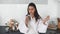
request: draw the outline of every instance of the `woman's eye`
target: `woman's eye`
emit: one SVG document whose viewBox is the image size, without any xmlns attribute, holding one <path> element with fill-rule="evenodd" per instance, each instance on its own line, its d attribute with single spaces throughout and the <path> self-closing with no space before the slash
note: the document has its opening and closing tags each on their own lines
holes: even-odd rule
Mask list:
<svg viewBox="0 0 60 34">
<path fill-rule="evenodd" d="M 34 9 L 29 9 L 32 10 Z"/>
</svg>

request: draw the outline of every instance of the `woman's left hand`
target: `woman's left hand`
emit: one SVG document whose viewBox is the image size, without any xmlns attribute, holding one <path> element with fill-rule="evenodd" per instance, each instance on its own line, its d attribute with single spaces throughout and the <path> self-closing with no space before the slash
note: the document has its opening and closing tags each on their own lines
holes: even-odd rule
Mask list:
<svg viewBox="0 0 60 34">
<path fill-rule="evenodd" d="M 50 18 L 50 16 L 48 16 L 42 20 L 45 25 L 45 21 L 46 23 Z"/>
</svg>

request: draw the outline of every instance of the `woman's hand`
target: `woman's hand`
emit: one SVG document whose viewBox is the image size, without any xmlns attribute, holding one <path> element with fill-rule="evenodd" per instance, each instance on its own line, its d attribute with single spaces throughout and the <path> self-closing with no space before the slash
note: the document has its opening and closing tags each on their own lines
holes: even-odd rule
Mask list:
<svg viewBox="0 0 60 34">
<path fill-rule="evenodd" d="M 26 16 L 25 21 L 26 27 L 28 27 L 29 18 L 30 17 Z"/>
<path fill-rule="evenodd" d="M 45 25 L 45 21 L 46 23 L 50 18 L 50 16 L 48 16 L 42 20 Z"/>
</svg>

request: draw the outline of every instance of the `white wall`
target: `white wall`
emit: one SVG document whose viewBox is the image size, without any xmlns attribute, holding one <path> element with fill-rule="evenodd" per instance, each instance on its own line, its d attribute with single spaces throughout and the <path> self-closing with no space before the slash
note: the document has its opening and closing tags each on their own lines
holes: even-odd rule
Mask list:
<svg viewBox="0 0 60 34">
<path fill-rule="evenodd" d="M 23 8 L 27 8 L 26 7 L 27 6 L 22 4 L 22 5 L 9 4 L 3 4 L 1 5 L 0 6 L 0 10 L 2 19 L 1 17 L 2 21 L 2 23 L 0 25 L 6 25 L 5 24 L 9 19 L 9 18 L 13 18 L 19 21 L 20 21 L 21 17 L 20 19 L 21 15 L 23 17 L 22 15 L 24 14 L 25 16 L 25 12 L 23 12 L 27 10 Z M 26 6 L 24 7 L 22 6 Z M 21 10 L 21 8 L 22 8 L 22 9 Z M 4 24 L 3 24 L 3 23 L 4 23 Z"/>
<path fill-rule="evenodd" d="M 60 19 L 60 0 L 58 3 L 58 16 Z"/>
<path fill-rule="evenodd" d="M 58 4 L 56 0 L 48 0 L 48 10 L 51 17 L 54 18 L 54 17 L 57 18 L 58 16 Z"/>
</svg>

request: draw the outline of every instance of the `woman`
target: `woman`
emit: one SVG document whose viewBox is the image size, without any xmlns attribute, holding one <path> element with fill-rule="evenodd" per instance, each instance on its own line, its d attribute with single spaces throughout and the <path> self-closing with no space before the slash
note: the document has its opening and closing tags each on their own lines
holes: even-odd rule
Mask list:
<svg viewBox="0 0 60 34">
<path fill-rule="evenodd" d="M 38 22 L 39 22 L 41 18 L 39 14 L 38 13 L 36 6 L 34 3 L 30 3 L 28 6 L 27 12 L 28 10 L 28 12 L 26 16 L 25 22 L 26 26 L 28 29 L 27 33 L 25 34 L 38 34 L 37 28 L 38 24 Z M 45 25 L 45 21 L 46 21 L 48 20 L 44 19 L 42 20 Z"/>
</svg>

